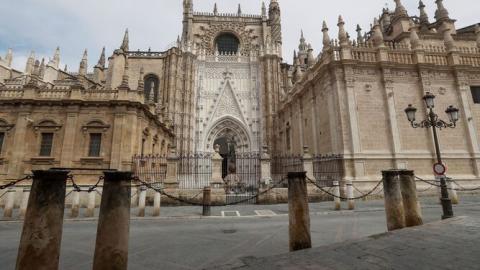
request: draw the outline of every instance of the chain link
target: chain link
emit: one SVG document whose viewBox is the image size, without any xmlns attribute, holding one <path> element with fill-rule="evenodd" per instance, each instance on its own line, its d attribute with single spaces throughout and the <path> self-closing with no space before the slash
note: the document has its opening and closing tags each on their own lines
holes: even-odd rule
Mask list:
<svg viewBox="0 0 480 270">
<path fill-rule="evenodd" d="M 68 175 L 67 180 L 70 180 L 75 191 L 78 192 L 85 192 L 90 193 L 97 190 L 98 187 L 100 183 L 100 182 L 104 180 L 104 176 L 99 176 L 98 180 L 95 185 L 89 187 L 85 189 L 83 189 L 75 182 L 74 177 L 73 175 Z"/>
<path fill-rule="evenodd" d="M 154 187 L 150 184 L 144 181 L 143 181 L 137 177 L 133 177 L 132 180 L 140 183 L 140 185 L 136 185 L 137 187 L 139 186 L 143 186 L 160 193 L 161 194 L 173 200 L 186 204 L 194 206 L 205 206 L 205 204 L 191 201 L 193 199 L 203 193 L 203 191 L 191 198 L 189 200 L 174 196 L 165 192 L 164 191 L 163 189 Z M 281 185 L 288 178 L 285 178 L 280 181 L 266 190 L 256 194 L 244 199 L 230 203 L 210 205 L 211 206 L 217 206 L 221 207 L 226 206 L 237 205 L 249 201 L 267 193 Z"/>
<path fill-rule="evenodd" d="M 460 191 L 475 191 L 480 190 L 480 187 L 472 188 L 464 188 L 455 181 L 456 180 L 451 179 L 452 183 L 453 182 L 461 188 L 459 189 L 451 188 L 447 186 L 446 188 L 449 190 Z M 417 176 L 414 177 L 419 180 L 432 186 L 433 186 L 441 188 L 441 185 L 434 182 L 428 181 L 430 180 L 425 180 Z M 451 180 L 446 180 L 449 181 Z"/>
<path fill-rule="evenodd" d="M 338 198 L 342 200 L 358 200 L 366 198 L 368 196 L 372 195 L 373 192 L 379 187 L 383 180 L 380 180 L 372 190 L 358 197 L 348 198 L 340 196 L 338 196 L 330 192 L 317 184 L 316 181 L 309 178 L 306 179 L 318 188 L 323 192 L 335 198 Z"/>
<path fill-rule="evenodd" d="M 29 180 L 33 179 L 33 175 L 28 175 L 20 179 L 15 180 L 4 185 L 0 185 L 0 190 L 1 190 L 14 186 L 23 181 Z"/>
</svg>

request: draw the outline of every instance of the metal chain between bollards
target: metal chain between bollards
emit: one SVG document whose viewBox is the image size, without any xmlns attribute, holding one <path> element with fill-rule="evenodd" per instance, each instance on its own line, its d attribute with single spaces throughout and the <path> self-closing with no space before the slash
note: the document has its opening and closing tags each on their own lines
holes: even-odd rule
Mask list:
<svg viewBox="0 0 480 270">
<path fill-rule="evenodd" d="M 459 185 L 456 181 L 452 179 L 451 181 L 452 181 L 460 187 L 460 189 L 458 189 L 447 187 L 448 190 L 461 191 L 475 191 L 480 190 L 480 187 L 472 188 L 464 188 Z M 437 184 L 428 180 L 425 180 L 417 176 L 414 177 L 419 180 L 432 186 L 439 187 L 440 189 L 441 185 L 439 184 Z"/>
<path fill-rule="evenodd" d="M 133 177 L 132 180 L 141 183 L 140 185 L 137 185 L 137 187 L 142 186 L 146 187 L 159 193 L 173 200 L 190 205 L 195 206 L 202 206 L 203 208 L 204 204 L 202 203 L 198 203 L 194 202 L 174 196 L 165 192 L 162 188 L 158 188 L 154 187 L 150 184 L 144 181 L 143 181 L 137 177 Z M 230 203 L 226 204 L 221 204 L 209 205 L 212 206 L 221 207 L 241 204 L 242 203 L 247 202 L 251 200 L 267 193 L 276 188 L 282 184 L 287 180 L 287 178 L 283 178 L 283 179 L 268 189 L 264 191 L 251 196 L 251 197 Z M 202 192 L 198 194 L 194 197 L 190 198 L 190 200 L 195 198 L 200 195 L 203 191 Z"/>
<path fill-rule="evenodd" d="M 1 190 L 14 186 L 23 181 L 29 180 L 33 179 L 33 175 L 26 175 L 25 177 L 15 180 L 4 185 L 0 185 L 0 190 Z"/>
<path fill-rule="evenodd" d="M 75 191 L 78 192 L 85 192 L 90 193 L 94 191 L 98 191 L 95 189 L 97 189 L 100 183 L 100 182 L 104 180 L 104 176 L 99 176 L 98 180 L 95 185 L 89 187 L 85 189 L 83 189 L 76 183 L 74 179 L 74 175 L 68 175 L 67 180 L 70 180 Z"/>
<path fill-rule="evenodd" d="M 306 179 L 318 188 L 323 192 L 335 198 L 338 198 L 342 200 L 358 200 L 363 199 L 369 196 L 379 187 L 383 180 L 383 179 L 378 182 L 374 188 L 370 191 L 362 195 L 362 196 L 350 198 L 340 196 L 336 196 L 336 195 L 330 192 L 317 184 L 316 181 L 309 178 Z"/>
</svg>

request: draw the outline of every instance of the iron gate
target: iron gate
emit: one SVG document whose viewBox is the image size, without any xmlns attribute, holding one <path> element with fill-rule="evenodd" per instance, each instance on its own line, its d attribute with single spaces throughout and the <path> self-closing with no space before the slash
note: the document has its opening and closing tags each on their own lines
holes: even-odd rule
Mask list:
<svg viewBox="0 0 480 270">
<path fill-rule="evenodd" d="M 302 156 L 298 155 L 287 156 L 281 155 L 273 155 L 271 161 L 271 173 L 273 184 L 277 185 L 282 182 L 287 176 L 288 172 L 300 172 L 304 171 L 303 165 L 303 161 Z M 287 188 L 288 184 L 288 181 L 284 181 L 279 187 Z"/>
<path fill-rule="evenodd" d="M 318 185 L 324 187 L 333 187 L 333 181 L 337 181 L 341 182 L 343 178 L 344 174 L 344 159 L 342 155 L 337 155 L 320 155 L 314 157 L 313 164 L 314 176 Z"/>
<path fill-rule="evenodd" d="M 180 155 L 178 160 L 177 175 L 179 184 L 179 188 L 184 189 L 202 189 L 205 187 L 210 186 L 212 175 L 212 162 L 211 164 L 212 154 L 210 153 L 197 153 L 193 154 L 186 154 Z"/>
<path fill-rule="evenodd" d="M 228 168 L 228 172 L 224 179 L 226 194 L 226 204 L 240 202 L 243 204 L 255 204 L 258 199 L 254 196 L 258 193 L 261 176 L 261 171 L 260 154 L 256 152 L 251 153 L 237 153 L 231 158 L 233 164 L 235 164 L 234 168 Z"/>
</svg>

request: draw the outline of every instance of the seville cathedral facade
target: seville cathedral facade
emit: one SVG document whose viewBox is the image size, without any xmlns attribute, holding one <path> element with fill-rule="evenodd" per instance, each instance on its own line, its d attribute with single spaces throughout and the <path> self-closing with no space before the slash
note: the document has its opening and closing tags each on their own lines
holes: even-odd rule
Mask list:
<svg viewBox="0 0 480 270">
<path fill-rule="evenodd" d="M 341 16 L 335 30 L 319 22 L 319 35 L 323 35 L 323 49 L 316 55 L 302 34 L 292 65 L 285 63 L 282 54 L 282 29 L 280 3 L 276 0 L 262 6 L 260 15 L 243 14 L 240 7 L 236 13 L 219 13 L 216 4 L 213 12 L 194 12 L 193 0 L 183 0 L 183 31 L 175 46 L 163 52 L 130 50 L 128 30 L 121 44 L 107 59 L 105 49 L 91 74 L 86 50 L 77 73 L 59 68 L 60 54 L 59 48 L 49 61 L 36 59 L 33 51 L 23 72 L 12 68 L 12 50 L 0 62 L 0 174 L 3 179 L 16 179 L 34 169 L 55 167 L 100 168 L 131 170 L 134 155 L 163 155 L 182 156 L 192 153 L 213 153 L 219 145 L 221 155 L 233 150 L 229 146 L 234 145 L 236 153 L 261 153 L 265 156 L 305 155 L 306 149 L 312 155 L 342 155 L 343 178 L 370 185 L 380 178 L 381 170 L 393 168 L 409 168 L 426 177 L 431 177 L 435 154 L 430 129 L 412 129 L 403 111 L 410 103 L 417 107 L 421 118 L 427 113 L 422 98 L 428 91 L 436 95 L 436 109 L 441 118 L 447 118 L 443 111 L 450 104 L 460 109 L 460 118 L 455 128 L 440 131 L 441 148 L 451 177 L 471 184 L 480 178 L 480 27 L 474 26 L 458 29 L 441 0 L 426 0 L 438 6 L 433 20 L 426 14 L 424 5 L 421 1 L 418 14 L 409 14 L 400 1 L 395 0 L 395 10 L 384 9 L 373 21 L 372 27 L 363 31 L 359 27 L 356 39 L 347 34 Z"/>
</svg>

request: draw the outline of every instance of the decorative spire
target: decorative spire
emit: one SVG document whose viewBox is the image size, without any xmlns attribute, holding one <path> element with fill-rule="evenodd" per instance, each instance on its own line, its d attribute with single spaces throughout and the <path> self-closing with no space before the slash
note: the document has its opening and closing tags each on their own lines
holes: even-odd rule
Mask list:
<svg viewBox="0 0 480 270">
<path fill-rule="evenodd" d="M 50 60 L 48 64 L 56 69 L 60 68 L 59 67 L 60 61 L 60 48 L 57 46 L 56 50 L 55 50 L 53 58 Z"/>
<path fill-rule="evenodd" d="M 35 57 L 35 53 L 36 52 L 32 51 L 28 59 L 27 60 L 25 71 L 26 74 L 32 74 L 34 70 Z"/>
<path fill-rule="evenodd" d="M 45 60 L 43 57 L 39 68 L 39 77 L 42 78 L 44 77 L 45 71 Z"/>
<path fill-rule="evenodd" d="M 101 68 L 103 69 L 105 68 L 106 60 L 105 51 L 105 47 L 103 47 L 101 54 L 101 55 L 98 62 L 96 66 L 97 68 Z"/>
<path fill-rule="evenodd" d="M 87 74 L 88 64 L 88 53 L 86 48 L 85 50 L 82 59 L 80 63 L 79 71 L 79 75 L 84 76 L 88 75 Z"/>
<path fill-rule="evenodd" d="M 451 19 L 449 17 L 449 13 L 447 9 L 445 8 L 443 4 L 443 0 L 436 0 L 437 8 L 437 9 L 435 13 L 435 19 L 438 21 L 447 20 Z"/>
<path fill-rule="evenodd" d="M 477 46 L 479 49 L 480 47 L 480 25 L 477 24 L 475 27 L 476 40 Z"/>
<path fill-rule="evenodd" d="M 122 44 L 120 48 L 124 52 L 128 52 L 129 50 L 129 36 L 128 27 L 125 32 Z"/>
<path fill-rule="evenodd" d="M 303 30 L 301 30 L 301 34 L 299 46 L 299 52 L 303 52 L 307 50 L 307 48 L 306 39 L 305 41 Z"/>
<path fill-rule="evenodd" d="M 11 67 L 11 66 L 13 59 L 13 52 L 12 48 L 9 48 L 6 55 L 5 60 L 7 67 Z"/>
<path fill-rule="evenodd" d="M 405 8 L 401 2 L 401 0 L 394 0 L 396 5 L 395 12 L 395 17 L 408 17 L 408 14 Z"/>
<path fill-rule="evenodd" d="M 391 19 L 390 14 L 388 8 L 384 8 L 383 11 L 382 17 L 381 18 L 383 26 L 384 32 L 387 32 L 389 27 L 391 26 Z"/>
<path fill-rule="evenodd" d="M 242 4 L 238 4 L 238 9 L 237 14 L 240 15 L 242 14 L 241 5 Z"/>
<path fill-rule="evenodd" d="M 213 12 L 216 16 L 218 13 L 217 3 L 214 3 L 214 8 Z"/>
<path fill-rule="evenodd" d="M 35 62 L 33 68 L 32 75 L 39 76 L 40 66 L 40 62 L 39 60 L 35 60 Z"/>
<path fill-rule="evenodd" d="M 67 72 L 68 71 L 68 67 L 66 63 L 64 67 L 64 72 Z"/>
<path fill-rule="evenodd" d="M 429 20 L 428 14 L 426 12 L 425 7 L 426 7 L 422 0 L 420 0 L 419 3 L 420 17 L 419 15 L 421 30 L 423 31 L 428 30 Z"/>
<path fill-rule="evenodd" d="M 356 30 L 357 34 L 357 43 L 359 44 L 363 44 L 364 42 L 364 38 L 362 33 L 362 29 L 358 23 L 357 26 Z"/>
<path fill-rule="evenodd" d="M 129 71 L 128 59 L 126 59 L 125 62 L 124 73 L 123 73 L 121 85 L 120 84 L 119 89 L 129 89 L 129 80 L 128 69 Z"/>
<path fill-rule="evenodd" d="M 412 20 L 410 23 L 410 39 L 411 47 L 414 51 L 415 50 L 420 48 L 420 40 L 418 35 L 417 32 L 418 31 L 416 25 L 415 25 Z"/>
<path fill-rule="evenodd" d="M 345 46 L 343 45 L 348 45 L 348 39 L 347 34 L 344 27 L 345 23 L 341 15 L 340 15 L 338 19 L 338 23 L 337 25 L 339 28 L 338 38 L 340 42 L 340 45 Z"/>
<path fill-rule="evenodd" d="M 384 41 L 383 34 L 380 28 L 380 25 L 377 18 L 375 18 L 374 21 L 373 30 L 373 34 L 372 39 L 375 47 L 383 47 L 384 45 Z"/>
<path fill-rule="evenodd" d="M 296 52 L 294 52 L 294 67 L 295 67 L 293 80 L 295 81 L 293 82 L 298 82 L 302 79 L 303 75 L 303 71 L 302 71 L 299 58 L 296 56 Z"/>
<path fill-rule="evenodd" d="M 261 13 L 262 17 L 266 17 L 266 7 L 265 2 L 262 2 L 262 4 Z"/>
<path fill-rule="evenodd" d="M 330 31 L 329 30 L 325 21 L 323 21 L 322 31 L 323 33 L 323 50 L 325 50 L 329 48 L 330 46 L 330 39 L 328 31 Z"/>
<path fill-rule="evenodd" d="M 443 22 L 444 26 L 443 34 L 445 47 L 447 51 L 447 52 L 454 51 L 455 49 L 455 44 L 454 39 L 453 39 L 451 30 L 445 22 L 444 23 Z"/>
<path fill-rule="evenodd" d="M 309 68 L 310 67 L 314 65 L 315 63 L 315 59 L 313 55 L 313 49 L 310 43 L 308 46 L 307 63 Z"/>
<path fill-rule="evenodd" d="M 142 66 L 140 69 L 140 73 L 138 82 L 138 86 L 137 90 L 140 91 L 144 91 L 144 69 Z"/>
</svg>

